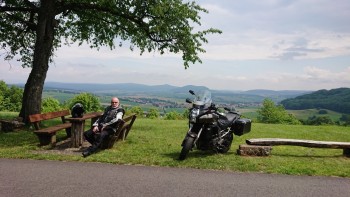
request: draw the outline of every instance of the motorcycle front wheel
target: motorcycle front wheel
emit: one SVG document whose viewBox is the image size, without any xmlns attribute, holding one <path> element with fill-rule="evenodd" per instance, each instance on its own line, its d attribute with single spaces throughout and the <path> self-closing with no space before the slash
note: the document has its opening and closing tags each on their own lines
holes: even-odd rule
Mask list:
<svg viewBox="0 0 350 197">
<path fill-rule="evenodd" d="M 191 137 L 186 137 L 185 141 L 183 143 L 183 147 L 181 151 L 179 156 L 179 160 L 184 160 L 187 156 L 187 155 L 191 149 L 192 149 L 195 138 Z"/>
</svg>

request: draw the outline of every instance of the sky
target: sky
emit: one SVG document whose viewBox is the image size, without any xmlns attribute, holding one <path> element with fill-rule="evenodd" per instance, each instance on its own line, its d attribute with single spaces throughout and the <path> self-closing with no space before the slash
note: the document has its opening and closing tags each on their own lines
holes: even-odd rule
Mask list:
<svg viewBox="0 0 350 197">
<path fill-rule="evenodd" d="M 168 53 L 161 55 L 157 52 L 145 53 L 141 56 L 138 50 L 130 51 L 129 46 L 118 47 L 112 51 L 104 47 L 98 51 L 90 48 L 86 45 L 63 46 L 57 50 L 54 59 L 54 64 L 51 64 L 47 75 L 46 82 L 98 83 L 104 84 L 119 83 L 139 83 L 149 85 L 160 85 L 167 84 L 177 86 L 194 85 L 203 86 L 217 90 L 247 90 L 258 89 L 281 90 L 308 90 L 331 89 L 350 86 L 350 0 L 239 0 L 196 0 L 197 3 L 208 10 L 208 14 L 201 14 L 201 29 L 206 29 L 212 27 L 222 30 L 222 34 L 208 35 L 208 43 L 203 46 L 207 53 L 198 54 L 203 63 L 190 64 L 189 68 L 185 69 L 180 55 Z M 17 61 L 6 62 L 0 56 L 0 79 L 9 84 L 14 83 L 25 83 L 31 69 L 21 67 Z"/>
</svg>

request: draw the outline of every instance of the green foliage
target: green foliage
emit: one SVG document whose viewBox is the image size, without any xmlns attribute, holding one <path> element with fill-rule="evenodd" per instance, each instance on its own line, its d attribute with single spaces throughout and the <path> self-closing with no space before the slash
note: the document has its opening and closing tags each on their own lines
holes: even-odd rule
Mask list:
<svg viewBox="0 0 350 197">
<path fill-rule="evenodd" d="M 41 111 L 44 113 L 49 112 L 58 111 L 62 109 L 61 105 L 60 107 L 60 103 L 57 99 L 50 97 L 46 97 L 48 98 L 43 99 L 42 103 L 42 107 Z"/>
<path fill-rule="evenodd" d="M 48 20 L 56 19 L 52 22 L 56 25 L 53 46 L 53 50 L 61 46 L 61 42 L 65 41 L 70 45 L 69 41 L 77 42 L 80 45 L 85 42 L 89 44 L 91 48 L 95 48 L 99 49 L 102 46 L 106 46 L 113 50 L 116 46 L 122 46 L 124 41 L 128 41 L 131 50 L 137 47 L 141 50 L 141 54 L 145 52 L 158 51 L 162 54 L 166 52 L 181 53 L 186 69 L 190 63 L 202 62 L 197 53 L 202 53 L 206 51 L 202 48 L 203 43 L 207 43 L 206 35 L 212 33 L 221 33 L 220 30 L 211 28 L 206 30 L 195 32 L 193 25 L 201 26 L 200 19 L 201 13 L 209 13 L 194 2 L 183 2 L 178 0 L 158 1 L 106 1 L 100 0 L 73 1 L 47 2 L 45 3 L 41 0 L 23 2 L 17 1 L 6 1 L 6 3 L 0 5 L 0 18 L 5 19 L 0 21 L 0 35 L 1 47 L 6 49 L 5 59 L 11 59 L 19 54 L 24 66 L 30 67 L 32 62 L 35 46 L 36 30 L 39 26 L 38 18 L 40 17 L 42 6 L 53 7 L 51 8 L 57 11 L 50 14 L 51 18 L 45 18 Z"/>
<path fill-rule="evenodd" d="M 108 47 L 112 50 L 118 46 L 122 46 L 123 42 L 130 43 L 130 49 L 139 48 L 141 53 L 155 51 L 163 54 L 168 52 L 181 55 L 185 69 L 192 63 L 202 63 L 198 53 L 204 53 L 203 44 L 208 42 L 206 35 L 222 32 L 220 30 L 211 28 L 195 32 L 196 26 L 200 26 L 201 13 L 209 12 L 198 5 L 193 1 L 189 2 L 177 0 L 157 1 L 120 1 L 90 0 L 78 1 L 72 0 L 60 1 L 54 0 L 46 1 L 42 0 L 20 1 L 7 0 L 0 3 L 0 49 L 4 51 L 2 55 L 6 61 L 18 57 L 18 61 L 22 61 L 22 66 L 32 68 L 24 90 L 23 107 L 20 112 L 20 116 L 26 121 L 29 114 L 40 111 L 43 86 L 45 81 L 49 65 L 53 60 L 53 53 L 63 44 L 69 45 L 73 43 L 81 44 L 86 43 L 92 48 L 98 49 L 102 46 Z M 88 110 L 95 110 L 90 106 L 86 106 Z"/>
<path fill-rule="evenodd" d="M 341 118 L 339 120 L 345 123 L 343 124 L 345 125 L 350 125 L 350 115 L 342 114 Z"/>
<path fill-rule="evenodd" d="M 158 110 L 155 108 L 151 108 L 148 112 L 146 116 L 146 117 L 151 119 L 155 119 L 159 118 L 160 114 Z"/>
<path fill-rule="evenodd" d="M 85 112 L 92 112 L 101 111 L 102 107 L 99 101 L 99 97 L 96 96 L 90 93 L 79 93 L 81 94 L 77 95 L 71 99 L 66 103 L 66 106 L 70 109 L 72 108 L 74 104 L 79 103 L 80 103 L 83 105 Z"/>
<path fill-rule="evenodd" d="M 0 111 L 9 111 L 18 112 L 22 106 L 22 101 L 23 89 L 20 88 L 15 86 L 8 87 L 8 86 L 4 81 L 0 80 Z"/>
<path fill-rule="evenodd" d="M 62 90 L 46 90 L 44 89 L 42 96 L 43 100 L 45 98 L 51 97 L 56 99 L 61 103 L 63 103 L 68 100 L 71 99 L 79 93 L 75 93 Z M 110 100 L 110 97 L 109 98 Z"/>
<path fill-rule="evenodd" d="M 129 110 L 127 110 L 131 113 L 135 113 L 138 117 L 143 117 L 143 113 L 144 115 L 142 108 L 139 106 L 134 106 Z"/>
<path fill-rule="evenodd" d="M 265 123 L 278 124 L 301 124 L 292 114 L 288 114 L 287 112 L 282 105 L 275 105 L 275 103 L 270 99 L 265 99 L 263 102 L 263 106 L 259 109 L 257 110 L 258 116 L 257 118 L 259 122 Z"/>
<path fill-rule="evenodd" d="M 183 119 L 183 118 L 182 114 L 179 113 L 175 111 L 170 111 L 172 112 L 167 112 L 165 115 L 164 119 L 167 120 L 179 120 Z"/>
<path fill-rule="evenodd" d="M 324 109 L 320 110 L 317 112 L 320 114 L 327 114 L 329 112 L 326 110 L 322 110 Z"/>
<path fill-rule="evenodd" d="M 350 115 L 344 114 L 342 114 L 341 118 L 339 120 L 344 122 L 348 125 L 350 125 Z"/>
<path fill-rule="evenodd" d="M 189 116 L 189 109 L 186 109 L 183 113 L 182 115 L 183 119 L 187 119 Z"/>
<path fill-rule="evenodd" d="M 303 124 L 312 125 L 333 125 L 335 124 L 332 119 L 328 116 L 311 116 L 313 117 L 309 117 L 307 121 Z"/>
<path fill-rule="evenodd" d="M 320 90 L 313 93 L 300 96 L 296 97 L 297 98 L 287 99 L 280 102 L 286 109 L 292 109 L 296 110 L 317 108 L 322 109 L 327 109 L 343 113 L 347 113 L 350 114 L 350 88 L 337 88 L 339 89 L 325 90 Z"/>
</svg>

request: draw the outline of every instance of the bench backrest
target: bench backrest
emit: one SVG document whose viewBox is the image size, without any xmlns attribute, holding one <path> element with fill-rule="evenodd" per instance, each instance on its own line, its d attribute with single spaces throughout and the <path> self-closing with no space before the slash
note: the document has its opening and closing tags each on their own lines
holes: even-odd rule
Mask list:
<svg viewBox="0 0 350 197">
<path fill-rule="evenodd" d="M 63 111 L 50 112 L 41 114 L 37 114 L 29 115 L 29 119 L 31 123 L 33 123 L 35 127 L 37 130 L 40 129 L 39 125 L 40 121 L 52 119 L 56 118 L 61 117 L 63 123 L 64 121 L 65 123 L 65 116 L 70 115 L 70 114 L 69 110 L 61 110 Z"/>
<path fill-rule="evenodd" d="M 119 139 L 120 139 L 124 140 L 128 134 L 137 116 L 135 115 L 137 114 L 132 114 L 128 116 L 123 118 L 123 121 L 119 124 L 118 129 L 116 133 L 116 135 L 119 135 Z"/>
</svg>

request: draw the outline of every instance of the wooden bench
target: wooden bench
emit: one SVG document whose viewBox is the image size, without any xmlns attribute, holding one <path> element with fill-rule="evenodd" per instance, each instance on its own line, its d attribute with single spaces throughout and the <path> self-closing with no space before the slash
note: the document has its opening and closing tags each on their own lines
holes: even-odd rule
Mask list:
<svg viewBox="0 0 350 197">
<path fill-rule="evenodd" d="M 117 129 L 114 135 L 110 136 L 108 140 L 105 141 L 107 142 L 102 143 L 101 148 L 102 149 L 108 149 L 112 148 L 116 141 L 121 140 L 123 140 L 124 141 L 128 135 L 130 130 L 131 129 L 133 124 L 136 119 L 136 114 L 132 114 L 128 116 L 119 121 L 117 125 Z"/>
<path fill-rule="evenodd" d="M 56 144 L 56 132 L 61 130 L 66 129 L 67 134 L 69 134 L 71 126 L 71 122 L 66 122 L 65 117 L 66 116 L 70 115 L 70 114 L 69 110 L 61 110 L 63 111 L 49 112 L 50 113 L 37 114 L 29 115 L 29 119 L 32 124 L 34 125 L 35 129 L 34 133 L 38 136 L 40 144 L 41 145 L 45 145 L 52 144 L 54 147 Z M 43 121 L 58 118 L 61 117 L 62 123 L 63 124 L 60 124 L 44 128 L 40 128 L 41 121 Z"/>
<path fill-rule="evenodd" d="M 257 139 L 250 139 L 246 140 L 247 145 L 241 145 L 240 148 L 240 152 L 244 154 L 244 152 L 247 153 L 251 152 L 254 153 L 259 153 L 264 149 L 268 151 L 272 151 L 268 147 L 279 145 L 285 145 L 300 146 L 307 147 L 320 148 L 324 148 L 343 149 L 343 155 L 347 157 L 350 157 L 350 142 L 345 142 L 323 141 L 304 140 L 294 139 L 272 138 L 259 138 Z M 265 155 L 256 155 L 259 156 L 267 156 Z"/>
</svg>

